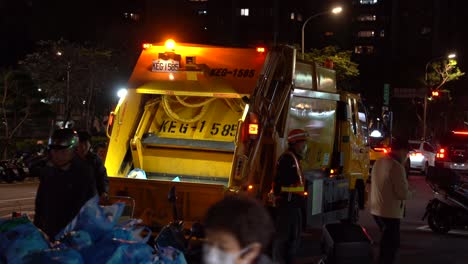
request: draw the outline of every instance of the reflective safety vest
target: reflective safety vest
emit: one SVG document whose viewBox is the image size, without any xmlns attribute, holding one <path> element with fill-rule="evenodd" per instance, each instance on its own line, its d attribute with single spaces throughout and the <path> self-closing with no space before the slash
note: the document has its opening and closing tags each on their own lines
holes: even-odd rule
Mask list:
<svg viewBox="0 0 468 264">
<path fill-rule="evenodd" d="M 294 153 L 288 150 L 282 155 L 290 155 L 293 159 L 295 163 L 298 177 L 296 184 L 295 184 L 291 186 L 282 186 L 281 188 L 281 192 L 286 193 L 298 193 L 303 194 L 305 190 L 304 189 L 304 175 L 300 165 L 299 161 Z"/>
</svg>

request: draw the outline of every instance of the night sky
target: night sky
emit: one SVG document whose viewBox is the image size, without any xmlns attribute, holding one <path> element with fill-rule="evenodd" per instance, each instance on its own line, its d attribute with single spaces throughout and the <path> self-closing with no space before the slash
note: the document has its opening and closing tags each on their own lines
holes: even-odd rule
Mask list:
<svg viewBox="0 0 468 264">
<path fill-rule="evenodd" d="M 0 33 L 2 37 L 0 44 L 0 67 L 12 67 L 26 54 L 34 50 L 34 43 L 39 40 L 62 38 L 77 42 L 90 41 L 111 48 L 134 54 L 138 54 L 138 48 L 142 42 L 160 40 L 156 36 L 166 35 L 170 31 L 177 35 L 177 31 L 189 40 L 197 38 L 190 36 L 192 31 L 189 26 L 194 24 L 191 15 L 192 10 L 177 8 L 188 1 L 176 0 L 172 1 L 144 0 L 137 1 L 123 0 L 104 0 L 94 1 L 90 0 L 72 1 L 44 0 L 0 0 Z M 468 44 L 468 18 L 464 0 L 414 0 L 410 1 L 392 0 L 384 0 L 385 7 L 392 3 L 399 7 L 396 16 L 388 9 L 386 20 L 398 21 L 395 32 L 386 36 L 390 41 L 392 48 L 396 47 L 396 54 L 391 54 L 392 58 L 377 58 L 368 62 L 369 75 L 361 78 L 372 78 L 375 72 L 386 67 L 393 71 L 394 86 L 405 88 L 418 85 L 416 76 L 423 74 L 425 62 L 431 58 L 445 54 L 450 51 L 457 52 L 459 64 L 463 71 L 468 71 L 468 56 L 464 53 Z M 414 37 L 424 26 L 425 20 L 419 18 L 425 16 L 430 20 L 432 29 L 431 38 L 417 42 Z M 306 1 L 311 13 L 321 10 L 327 3 L 341 1 L 316 1 L 312 3 Z M 463 76 L 462 80 L 453 83 L 458 93 L 467 94 L 468 78 Z M 143 18 L 134 24 L 123 19 L 124 12 L 133 12 L 141 14 Z M 314 22 L 317 34 L 323 33 L 322 25 L 326 22 Z M 338 38 L 343 46 L 353 49 L 353 42 L 343 43 L 347 38 Z M 333 28 L 346 26 L 346 20 L 333 24 Z M 347 14 L 348 24 L 353 22 L 352 12 Z M 362 73 L 366 73 L 366 61 L 362 61 Z M 338 30 L 338 34 L 345 34 L 347 30 Z M 302 1 L 293 1 L 299 5 Z M 316 43 L 319 41 L 309 41 L 309 43 Z"/>
</svg>

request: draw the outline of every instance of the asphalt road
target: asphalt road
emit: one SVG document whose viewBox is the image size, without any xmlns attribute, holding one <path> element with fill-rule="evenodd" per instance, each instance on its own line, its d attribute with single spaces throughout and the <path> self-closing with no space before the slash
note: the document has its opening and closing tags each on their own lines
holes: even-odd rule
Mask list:
<svg viewBox="0 0 468 264">
<path fill-rule="evenodd" d="M 414 199 L 407 202 L 406 216 L 401 223 L 401 247 L 399 263 L 404 264 L 412 264 L 416 263 L 427 264 L 464 264 L 468 263 L 468 231 L 464 230 L 454 230 L 445 235 L 440 235 L 432 232 L 427 225 L 427 222 L 420 220 L 424 214 L 427 203 L 432 197 L 432 192 L 425 182 L 424 176 L 416 175 L 409 176 L 409 184 L 416 191 Z M 320 246 L 321 230 L 311 230 L 313 231 L 304 235 L 304 240 L 300 253 L 299 263 L 316 263 L 320 258 Z M 380 237 L 380 233 L 373 219 L 366 209 L 361 211 L 361 216 L 359 222 L 367 231 L 373 241 L 374 255 L 377 256 Z"/>
<path fill-rule="evenodd" d="M 10 217 L 13 212 L 17 212 L 30 214 L 34 214 L 34 204 L 36 192 L 38 184 L 38 180 L 36 179 L 27 178 L 24 182 L 17 183 L 13 183 L 9 184 L 4 182 L 0 182 L 0 218 Z"/>
<path fill-rule="evenodd" d="M 440 235 L 433 233 L 421 219 L 427 203 L 432 197 L 432 193 L 426 184 L 423 176 L 413 175 L 409 179 L 409 183 L 416 191 L 415 198 L 407 203 L 407 213 L 402 222 L 401 229 L 401 251 L 399 263 L 406 264 L 420 263 L 429 264 L 464 264 L 468 263 L 468 231 L 462 230 L 455 230 L 446 235 Z M 9 184 L 0 182 L 0 218 L 9 217 L 13 211 L 32 214 L 34 210 L 34 200 L 38 182 L 30 179 L 22 183 Z M 299 253 L 299 259 L 298 263 L 316 263 L 320 258 L 320 246 L 321 230 L 316 230 L 310 231 L 304 235 L 302 246 Z M 374 221 L 366 210 L 361 210 L 360 224 L 365 227 L 373 240 L 374 251 L 376 256 L 380 234 Z"/>
</svg>

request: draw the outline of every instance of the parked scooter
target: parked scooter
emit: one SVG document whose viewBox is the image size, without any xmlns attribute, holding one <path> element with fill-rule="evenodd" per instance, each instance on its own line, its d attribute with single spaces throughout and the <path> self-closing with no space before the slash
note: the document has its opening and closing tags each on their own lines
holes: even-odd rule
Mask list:
<svg viewBox="0 0 468 264">
<path fill-rule="evenodd" d="M 428 226 L 435 232 L 444 234 L 453 229 L 464 229 L 468 228 L 468 183 L 461 181 L 459 176 L 456 171 L 450 170 L 432 169 L 429 173 L 427 180 L 434 193 L 434 199 L 430 200 L 426 208 L 426 211 L 423 217 L 423 220 L 427 218 Z"/>
<path fill-rule="evenodd" d="M 2 180 L 8 183 L 11 183 L 15 181 L 21 181 L 25 180 L 23 174 L 21 174 L 13 160 L 2 160 L 1 162 L 0 160 L 0 165 L 1 169 L 0 170 L 0 174 L 1 180 Z"/>
<path fill-rule="evenodd" d="M 189 231 L 184 228 L 184 221 L 179 219 L 176 204 L 177 197 L 176 196 L 176 189 L 173 185 L 168 194 L 168 201 L 172 204 L 173 210 L 173 221 L 163 227 L 154 241 L 154 245 L 158 248 L 162 248 L 170 246 L 183 252 L 188 263 L 201 263 L 202 255 L 202 248 L 201 241 L 192 239 L 193 238 L 199 239 L 204 237 L 204 231 L 203 226 L 199 223 L 194 223 Z"/>
</svg>

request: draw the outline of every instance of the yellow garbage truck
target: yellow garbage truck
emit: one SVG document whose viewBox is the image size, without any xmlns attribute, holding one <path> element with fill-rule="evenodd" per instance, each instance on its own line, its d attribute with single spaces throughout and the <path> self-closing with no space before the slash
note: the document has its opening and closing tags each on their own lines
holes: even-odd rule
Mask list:
<svg viewBox="0 0 468 264">
<path fill-rule="evenodd" d="M 226 195 L 243 192 L 267 202 L 277 159 L 287 146 L 285 134 L 291 129 L 302 128 L 308 132 L 309 151 L 303 165 L 307 185 L 303 191 L 308 198 L 308 223 L 325 222 L 331 219 L 356 219 L 356 211 L 363 203 L 364 185 L 369 169 L 366 111 L 357 95 L 337 91 L 335 71 L 296 58 L 296 50 L 289 46 L 251 48 L 238 48 L 184 44 L 169 40 L 164 43 L 145 45 L 128 83 L 128 92 L 123 94 L 110 117 L 108 126 L 109 146 L 105 163 L 110 179 L 110 194 L 132 196 L 136 202 L 135 214 L 149 226 L 157 228 L 171 220 L 173 211 L 167 200 L 167 192 L 176 185 L 178 214 L 186 221 L 199 221 L 210 206 Z M 139 169 L 146 176 L 134 177 L 135 169 Z"/>
</svg>

